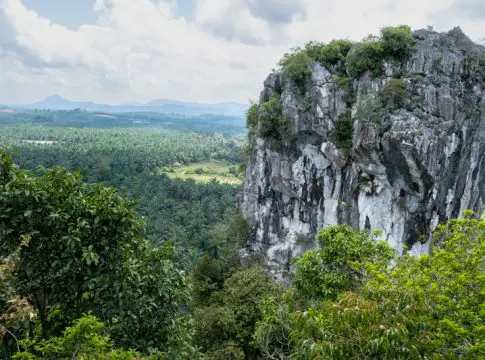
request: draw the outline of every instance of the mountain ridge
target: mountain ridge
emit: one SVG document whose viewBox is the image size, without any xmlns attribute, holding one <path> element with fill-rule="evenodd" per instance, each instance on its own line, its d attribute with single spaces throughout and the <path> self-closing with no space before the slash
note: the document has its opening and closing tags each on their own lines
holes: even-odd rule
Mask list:
<svg viewBox="0 0 485 360">
<path fill-rule="evenodd" d="M 112 113 L 131 112 L 143 112 L 172 113 L 196 115 L 207 114 L 219 114 L 243 116 L 250 105 L 236 102 L 206 103 L 185 102 L 180 100 L 158 99 L 154 99 L 146 103 L 138 104 L 139 103 L 115 104 L 102 104 L 91 101 L 73 101 L 54 94 L 44 99 L 30 104 L 10 105 L 3 105 L 1 106 L 13 108 L 49 110 L 68 110 L 81 109 L 96 112 L 108 112 Z"/>
</svg>

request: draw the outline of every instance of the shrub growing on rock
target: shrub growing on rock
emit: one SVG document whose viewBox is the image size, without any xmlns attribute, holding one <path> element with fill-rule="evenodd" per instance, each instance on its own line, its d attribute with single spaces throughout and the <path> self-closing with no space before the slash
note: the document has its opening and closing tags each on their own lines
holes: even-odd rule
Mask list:
<svg viewBox="0 0 485 360">
<path fill-rule="evenodd" d="M 332 71 L 338 74 L 345 74 L 346 70 L 345 67 L 345 63 L 346 57 L 354 43 L 349 40 L 332 40 L 331 42 L 321 48 L 317 58 L 315 60 L 331 71 Z"/>
<path fill-rule="evenodd" d="M 283 70 L 287 78 L 291 80 L 300 91 L 303 92 L 305 87 L 306 82 L 308 77 L 312 72 L 312 59 L 304 49 L 297 48 L 290 53 L 285 54 L 283 58 L 280 60 L 279 64 Z"/>
<path fill-rule="evenodd" d="M 267 101 L 259 105 L 254 105 L 247 111 L 247 123 L 251 131 L 257 129 L 260 136 L 267 139 L 282 140 L 286 132 L 288 131 L 290 123 L 288 119 L 283 115 L 281 102 L 279 96 L 274 96 Z"/>
<path fill-rule="evenodd" d="M 340 149 L 352 149 L 353 127 L 353 121 L 351 115 L 351 110 L 349 109 L 343 113 L 339 115 L 338 119 L 334 122 L 334 128 L 330 135 L 331 138 L 336 144 Z"/>
<path fill-rule="evenodd" d="M 410 27 L 406 25 L 402 25 L 394 27 L 385 27 L 381 29 L 381 38 L 382 48 L 386 57 L 394 60 L 401 61 L 407 58 L 413 50 L 415 45 L 415 41 Z"/>
<path fill-rule="evenodd" d="M 346 59 L 347 65 L 347 73 L 353 78 L 359 77 L 367 71 L 371 71 L 375 77 L 382 74 L 383 70 L 383 65 L 384 53 L 381 41 L 375 40 L 361 42 L 356 44 L 353 50 L 349 52 Z"/>
<path fill-rule="evenodd" d="M 383 106 L 387 106 L 393 110 L 402 107 L 405 99 L 406 89 L 404 82 L 400 79 L 392 79 L 385 85 L 381 93 L 381 97 Z"/>
</svg>

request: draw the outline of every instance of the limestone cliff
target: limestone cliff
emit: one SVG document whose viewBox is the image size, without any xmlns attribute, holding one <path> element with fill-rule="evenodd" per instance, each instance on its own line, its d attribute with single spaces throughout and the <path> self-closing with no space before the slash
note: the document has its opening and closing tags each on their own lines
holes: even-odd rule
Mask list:
<svg viewBox="0 0 485 360">
<path fill-rule="evenodd" d="M 468 39 L 458 27 L 447 33 L 419 30 L 412 33 L 417 45 L 411 55 L 399 65 L 383 61 L 384 72 L 376 77 L 368 72 L 352 80 L 347 87 L 342 86 L 342 81 L 319 63 L 313 62 L 311 74 L 306 79 L 304 91 L 300 91 L 281 70 L 273 72 L 265 81 L 260 100 L 262 104 L 275 97 L 279 100 L 284 118 L 289 120 L 289 130 L 278 143 L 262 136 L 256 131 L 251 135 L 244 188 L 238 207 L 253 227 L 253 239 L 247 250 L 264 253 L 266 266 L 278 276 L 284 276 L 290 269 L 290 259 L 313 245 L 316 230 L 332 224 L 348 224 L 357 229 L 382 229 L 384 238 L 399 252 L 408 247 L 413 254 L 428 252 L 430 234 L 438 223 L 459 215 L 463 209 L 472 209 L 478 213 L 483 210 L 485 198 L 485 99 L 485 50 Z M 353 129 L 350 149 L 342 149 L 332 136 L 336 123 L 346 112 L 351 115 Z M 387 85 L 394 79 L 402 86 L 401 99 L 392 106 L 381 106 Z"/>
</svg>

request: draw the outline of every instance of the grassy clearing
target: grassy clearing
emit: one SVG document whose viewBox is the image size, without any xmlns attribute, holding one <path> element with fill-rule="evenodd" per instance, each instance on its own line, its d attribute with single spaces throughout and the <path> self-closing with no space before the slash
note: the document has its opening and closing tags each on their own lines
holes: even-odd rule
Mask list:
<svg viewBox="0 0 485 360">
<path fill-rule="evenodd" d="M 242 184 L 243 180 L 237 170 L 239 166 L 228 162 L 212 160 L 213 161 L 195 163 L 187 165 L 175 165 L 158 169 L 160 174 L 165 173 L 169 178 L 185 180 L 191 179 L 199 183 L 209 183 L 214 179 L 219 183 L 232 185 L 236 186 Z"/>
</svg>

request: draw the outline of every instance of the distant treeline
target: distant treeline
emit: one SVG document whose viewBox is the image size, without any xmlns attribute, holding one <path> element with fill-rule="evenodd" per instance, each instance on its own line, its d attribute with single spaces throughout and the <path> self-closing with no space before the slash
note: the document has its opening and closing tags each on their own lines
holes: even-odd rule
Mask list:
<svg viewBox="0 0 485 360">
<path fill-rule="evenodd" d="M 244 118 L 235 116 L 215 115 L 211 114 L 190 116 L 177 114 L 166 114 L 146 112 L 120 113 L 115 114 L 95 112 L 90 112 L 79 109 L 73 110 L 23 110 L 0 111 L 0 125 L 23 124 L 40 124 L 57 127 L 92 127 L 96 128 L 117 127 L 136 127 L 159 126 L 166 128 L 181 130 L 186 130 L 190 129 L 194 131 L 208 133 L 219 133 L 230 136 L 246 132 Z"/>
</svg>

